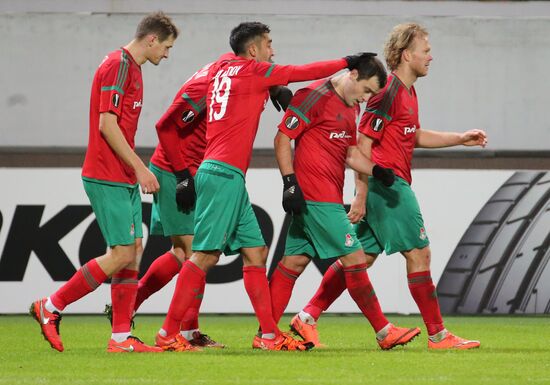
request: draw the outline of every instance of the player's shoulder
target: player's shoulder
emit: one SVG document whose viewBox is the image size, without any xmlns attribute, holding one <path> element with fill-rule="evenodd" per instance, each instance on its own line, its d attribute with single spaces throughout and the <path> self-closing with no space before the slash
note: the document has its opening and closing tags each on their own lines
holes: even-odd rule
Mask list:
<svg viewBox="0 0 550 385">
<path fill-rule="evenodd" d="M 400 92 L 406 89 L 402 82 L 400 81 L 398 77 L 391 73 L 388 77 L 387 82 L 384 88 L 379 92 L 375 95 L 371 97 L 367 103 L 366 112 L 375 112 L 381 115 L 389 114 L 388 113 L 391 109 L 391 108 Z"/>
<path fill-rule="evenodd" d="M 122 49 L 118 49 L 107 54 L 102 61 L 98 67 L 103 70 L 107 70 L 113 68 L 118 69 L 122 66 L 128 66 L 131 60 L 128 53 Z"/>
<path fill-rule="evenodd" d="M 322 79 L 313 82 L 297 91 L 293 98 L 292 103 L 293 107 L 306 115 L 311 110 L 317 108 L 323 104 L 331 94 L 332 87 L 329 79 Z"/>
</svg>

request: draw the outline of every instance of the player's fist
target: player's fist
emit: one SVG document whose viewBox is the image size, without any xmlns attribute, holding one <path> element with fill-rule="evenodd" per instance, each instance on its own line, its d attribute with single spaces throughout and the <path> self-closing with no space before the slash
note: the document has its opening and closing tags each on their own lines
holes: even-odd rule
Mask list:
<svg viewBox="0 0 550 385">
<path fill-rule="evenodd" d="M 194 206 L 196 198 L 194 180 L 188 168 L 183 170 L 174 172 L 176 179 L 176 202 L 179 208 L 185 211 L 190 210 Z"/>
<path fill-rule="evenodd" d="M 284 186 L 283 189 L 283 198 L 282 203 L 284 211 L 288 213 L 297 214 L 295 215 L 301 214 L 303 206 L 305 205 L 305 200 L 302 192 L 294 174 L 290 174 L 283 177 Z"/>
<path fill-rule="evenodd" d="M 487 137 L 486 133 L 482 130 L 478 129 L 474 129 L 465 132 L 461 134 L 461 141 L 464 146 L 477 146 L 486 147 L 487 143 Z"/>
<path fill-rule="evenodd" d="M 365 59 L 377 56 L 377 54 L 376 53 L 366 52 L 361 52 L 354 55 L 350 55 L 343 58 L 347 61 L 347 68 L 350 70 L 356 69 L 360 62 Z"/>
<path fill-rule="evenodd" d="M 390 168 L 385 168 L 378 165 L 374 165 L 372 172 L 374 178 L 375 178 L 381 181 L 384 185 L 384 186 L 388 187 L 392 186 L 395 180 L 395 176 L 394 171 Z"/>
<path fill-rule="evenodd" d="M 292 91 L 288 87 L 282 86 L 272 86 L 269 91 L 271 100 L 273 104 L 277 111 L 281 111 L 281 109 L 285 112 L 293 96 Z"/>
</svg>

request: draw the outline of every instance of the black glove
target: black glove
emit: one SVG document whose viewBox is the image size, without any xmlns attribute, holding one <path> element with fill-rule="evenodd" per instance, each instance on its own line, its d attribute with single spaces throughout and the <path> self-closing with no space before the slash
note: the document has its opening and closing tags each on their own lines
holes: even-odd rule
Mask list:
<svg viewBox="0 0 550 385">
<path fill-rule="evenodd" d="M 350 70 L 356 69 L 360 61 L 368 58 L 377 56 L 377 54 L 376 53 L 366 52 L 361 52 L 354 55 L 350 55 L 343 58 L 347 61 L 347 68 Z"/>
<path fill-rule="evenodd" d="M 374 165 L 372 173 L 373 177 L 379 180 L 387 187 L 388 187 L 392 186 L 395 180 L 395 176 L 394 171 L 390 168 L 385 168 L 378 165 Z"/>
<path fill-rule="evenodd" d="M 196 197 L 195 196 L 195 191 L 194 180 L 188 168 L 187 169 L 174 172 L 176 179 L 176 202 L 179 208 L 186 211 L 194 207 Z"/>
<path fill-rule="evenodd" d="M 290 174 L 283 177 L 284 186 L 283 191 L 283 198 L 282 202 L 284 211 L 289 212 L 293 214 L 301 214 L 302 208 L 305 204 L 303 194 L 297 182 L 295 174 Z"/>
<path fill-rule="evenodd" d="M 292 91 L 288 87 L 282 86 L 275 86 L 270 88 L 270 96 L 271 100 L 277 111 L 281 111 L 281 109 L 285 112 L 293 96 Z"/>
</svg>

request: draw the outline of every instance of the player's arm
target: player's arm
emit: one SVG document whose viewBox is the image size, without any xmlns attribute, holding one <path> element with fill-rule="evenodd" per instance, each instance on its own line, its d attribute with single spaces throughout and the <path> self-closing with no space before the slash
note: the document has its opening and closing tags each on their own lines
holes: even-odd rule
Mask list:
<svg viewBox="0 0 550 385">
<path fill-rule="evenodd" d="M 275 154 L 279 169 L 283 178 L 283 198 L 282 202 L 284 211 L 294 214 L 300 214 L 305 203 L 304 197 L 296 178 L 293 167 L 292 158 L 291 138 L 281 131 L 278 132 L 275 137 L 274 142 Z"/>
<path fill-rule="evenodd" d="M 478 146 L 485 147 L 487 143 L 487 138 L 486 134 L 483 130 L 475 129 L 461 133 L 453 132 L 442 132 L 423 129 L 416 130 L 416 140 L 415 147 L 420 148 L 441 148 L 461 145 L 468 146 Z"/>
<path fill-rule="evenodd" d="M 356 68 L 363 53 L 347 56 L 344 58 L 333 60 L 315 62 L 303 65 L 278 65 L 274 63 L 258 63 L 260 78 L 265 85 L 269 86 L 282 85 L 286 85 L 291 82 L 299 82 L 324 78 L 330 76 L 339 71 L 345 68 L 352 69 Z"/>
<path fill-rule="evenodd" d="M 348 214 L 348 217 L 351 223 L 358 223 L 366 214 L 366 202 L 368 191 L 368 175 L 354 171 L 355 189 L 355 195 L 352 200 L 350 210 Z M 370 159 L 372 143 L 372 139 L 365 135 L 360 133 L 358 137 L 358 142 L 357 144 L 359 149 L 363 155 Z"/>
<path fill-rule="evenodd" d="M 361 152 L 357 146 L 350 146 L 347 151 L 346 164 L 358 173 L 370 175 L 379 180 L 387 187 L 391 186 L 393 184 L 395 177 L 393 170 L 389 168 L 385 168 L 378 165 L 373 162 Z"/>
<path fill-rule="evenodd" d="M 117 116 L 109 112 L 104 112 L 100 114 L 99 125 L 99 130 L 109 145 L 118 156 L 129 166 L 134 170 L 138 182 L 141 188 L 144 193 L 153 193 L 158 191 L 160 186 L 155 176 L 147 168 L 136 153 L 135 153 L 126 140 L 117 122 Z"/>
</svg>

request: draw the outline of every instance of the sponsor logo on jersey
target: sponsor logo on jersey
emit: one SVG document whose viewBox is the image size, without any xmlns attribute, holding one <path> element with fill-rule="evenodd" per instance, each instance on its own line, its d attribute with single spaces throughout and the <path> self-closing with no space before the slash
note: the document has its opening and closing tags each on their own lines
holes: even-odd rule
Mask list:
<svg viewBox="0 0 550 385">
<path fill-rule="evenodd" d="M 348 139 L 353 137 L 350 135 L 345 131 L 342 131 L 340 132 L 331 132 L 329 136 L 329 139 Z"/>
<path fill-rule="evenodd" d="M 290 115 L 292 116 L 288 116 L 285 120 L 285 125 L 287 129 L 292 130 L 296 129 L 299 125 L 299 121 L 297 117 Z"/>
<path fill-rule="evenodd" d="M 118 93 L 114 93 L 112 99 L 112 103 L 114 106 L 114 107 L 118 108 L 120 101 L 120 95 Z"/>
<path fill-rule="evenodd" d="M 142 100 L 138 100 L 140 101 L 134 101 L 133 105 L 133 109 L 140 108 L 142 107 Z"/>
<path fill-rule="evenodd" d="M 348 233 L 346 234 L 345 245 L 347 247 L 351 247 L 354 243 L 353 237 Z"/>
<path fill-rule="evenodd" d="M 182 117 L 182 121 L 186 123 L 189 123 L 193 121 L 195 117 L 195 114 L 193 110 L 187 110 L 183 112 Z"/>
<path fill-rule="evenodd" d="M 427 236 L 426 232 L 424 228 L 421 228 L 420 231 L 419 237 L 421 240 L 425 240 L 427 237 Z"/>
<path fill-rule="evenodd" d="M 372 129 L 376 132 L 378 132 L 382 130 L 384 126 L 383 119 L 379 118 L 376 118 L 371 121 L 371 125 Z"/>
<path fill-rule="evenodd" d="M 413 135 L 416 131 L 416 126 L 414 125 L 411 127 L 404 127 L 404 135 L 410 134 L 412 133 Z"/>
</svg>

